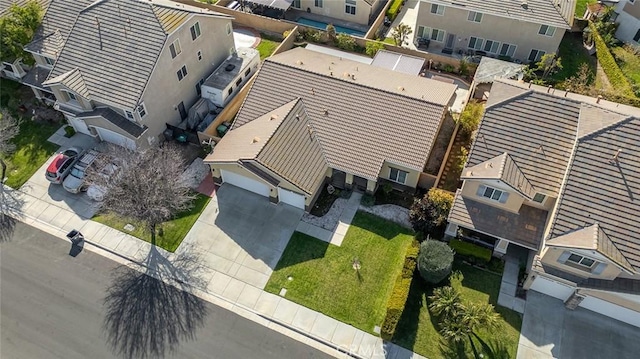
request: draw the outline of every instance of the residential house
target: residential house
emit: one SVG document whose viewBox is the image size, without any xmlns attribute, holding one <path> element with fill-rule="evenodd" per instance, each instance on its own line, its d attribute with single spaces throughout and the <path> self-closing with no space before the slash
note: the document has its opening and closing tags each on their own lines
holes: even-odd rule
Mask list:
<svg viewBox="0 0 640 359">
<path fill-rule="evenodd" d="M 615 6 L 615 14 L 616 12 L 615 22 L 619 24 L 618 28 L 615 35 L 618 39 L 636 46 L 640 46 L 640 0 L 620 0 Z"/>
<path fill-rule="evenodd" d="M 475 54 L 518 60 L 524 62 L 538 61 L 543 54 L 556 52 L 566 30 L 571 29 L 576 2 L 575 0 L 489 0 L 485 1 L 463 0 L 421 0 L 419 6 L 417 18 L 413 31 L 415 38 L 425 38 L 430 39 L 429 51 L 440 51 L 444 53 Z"/>
<path fill-rule="evenodd" d="M 269 198 L 273 202 L 284 202 L 308 211 L 328 182 L 339 188 L 346 188 L 373 193 L 381 182 L 390 183 L 399 190 L 415 191 L 449 106 L 455 101 L 455 85 L 390 70 L 300 48 L 296 48 L 265 60 L 230 130 L 215 147 L 214 151 L 204 161 L 210 165 L 215 182 L 232 184 Z"/>
<path fill-rule="evenodd" d="M 447 234 L 493 247 L 495 255 L 504 255 L 512 245 L 530 249 L 529 275 L 524 285 L 525 289 L 535 290 L 563 300 L 569 308 L 580 306 L 640 327 L 640 226 L 638 222 L 640 187 L 640 148 L 636 140 L 640 135 L 640 109 L 571 93 L 506 79 L 496 79 L 493 84 L 482 121 L 461 177 L 464 181 L 462 188 L 457 191 L 449 219 Z"/>
<path fill-rule="evenodd" d="M 187 110 L 200 96 L 200 86 L 206 77 L 235 50 L 231 24 L 231 17 L 208 10 L 164 0 L 98 0 L 81 9 L 66 37 L 62 25 L 57 27 L 64 43 L 46 80 L 40 84 L 56 97 L 55 108 L 62 112 L 76 131 L 127 147 L 144 147 L 157 143 L 167 124 L 178 125 L 187 115 Z M 37 39 L 28 47 L 35 54 L 47 54 L 50 50 L 48 42 Z M 58 37 L 58 32 L 54 31 L 50 36 Z"/>
<path fill-rule="evenodd" d="M 382 0 L 293 0 L 291 4 L 292 8 L 304 11 L 308 13 L 316 14 L 362 25 L 369 25 L 375 18 L 377 11 L 387 2 Z"/>
</svg>

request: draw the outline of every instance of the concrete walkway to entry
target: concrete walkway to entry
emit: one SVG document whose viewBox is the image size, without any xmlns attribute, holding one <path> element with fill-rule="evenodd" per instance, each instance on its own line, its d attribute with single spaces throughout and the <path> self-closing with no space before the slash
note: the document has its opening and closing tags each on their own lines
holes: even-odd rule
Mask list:
<svg viewBox="0 0 640 359">
<path fill-rule="evenodd" d="M 332 232 L 328 230 L 301 220 L 297 226 L 296 231 L 303 233 L 329 243 L 337 246 L 341 245 L 343 240 L 354 217 L 359 208 L 362 197 L 361 193 L 353 192 L 340 214 L 337 226 Z"/>
</svg>

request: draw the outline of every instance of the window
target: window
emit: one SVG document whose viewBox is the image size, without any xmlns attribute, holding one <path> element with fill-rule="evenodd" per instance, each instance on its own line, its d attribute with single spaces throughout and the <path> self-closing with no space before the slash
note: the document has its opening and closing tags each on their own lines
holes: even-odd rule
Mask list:
<svg viewBox="0 0 640 359">
<path fill-rule="evenodd" d="M 201 94 L 202 92 L 201 87 L 205 80 L 203 77 L 202 79 L 200 79 L 198 83 L 195 85 L 196 91 L 198 97 L 202 95 Z"/>
<path fill-rule="evenodd" d="M 249 68 L 245 71 L 244 76 L 247 77 L 251 72 L 251 68 Z"/>
<path fill-rule="evenodd" d="M 440 15 L 444 15 L 445 8 L 444 7 L 444 6 L 436 4 L 433 4 L 432 3 L 430 12 L 433 14 Z"/>
<path fill-rule="evenodd" d="M 492 40 L 486 40 L 483 49 L 483 51 L 494 54 L 498 52 L 499 47 L 500 43 Z"/>
<path fill-rule="evenodd" d="M 595 260 L 573 253 L 572 252 L 568 258 L 567 257 L 567 262 L 571 262 L 588 268 L 592 268 L 596 262 Z"/>
<path fill-rule="evenodd" d="M 390 172 L 389 179 L 395 182 L 403 184 L 406 182 L 406 179 L 408 172 L 393 168 L 390 167 Z"/>
<path fill-rule="evenodd" d="M 529 55 L 528 60 L 532 62 L 537 61 L 539 61 L 541 58 L 545 53 L 545 52 L 540 50 L 532 49 Z"/>
<path fill-rule="evenodd" d="M 181 53 L 181 49 L 179 41 L 179 39 L 176 39 L 170 46 L 170 52 L 173 60 L 173 58 L 174 58 Z"/>
<path fill-rule="evenodd" d="M 345 0 L 345 13 L 353 15 L 357 14 L 356 13 L 356 0 Z"/>
<path fill-rule="evenodd" d="M 228 23 L 226 27 L 227 33 L 229 35 L 231 35 L 232 31 L 232 28 L 231 23 Z"/>
<path fill-rule="evenodd" d="M 423 26 L 418 26 L 417 35 L 418 38 L 429 37 L 430 37 L 431 29 Z"/>
<path fill-rule="evenodd" d="M 125 117 L 130 120 L 133 120 L 134 118 L 133 112 L 128 110 L 124 110 Z"/>
<path fill-rule="evenodd" d="M 418 26 L 418 30 L 417 35 L 420 38 L 427 38 L 434 41 L 443 42 L 445 34 L 444 30 L 437 29 L 433 29 L 428 27 Z"/>
<path fill-rule="evenodd" d="M 315 0 L 315 7 L 322 8 L 323 8 L 323 0 Z"/>
<path fill-rule="evenodd" d="M 445 32 L 444 30 L 434 29 L 432 29 L 431 35 L 430 39 L 435 41 L 442 42 L 443 42 L 444 38 Z"/>
<path fill-rule="evenodd" d="M 541 26 L 538 33 L 539 34 L 547 36 L 553 36 L 555 32 L 555 27 L 550 26 L 546 25 L 541 25 Z"/>
<path fill-rule="evenodd" d="M 228 93 L 228 95 L 231 95 L 233 91 L 233 88 L 229 88 Z"/>
<path fill-rule="evenodd" d="M 75 94 L 71 92 L 67 91 L 66 92 L 70 100 L 77 101 L 77 98 Z"/>
<path fill-rule="evenodd" d="M 44 57 L 46 63 L 49 65 L 53 66 L 55 62 L 56 61 L 48 57 Z"/>
<path fill-rule="evenodd" d="M 483 46 L 484 39 L 480 38 L 472 37 L 470 37 L 468 47 L 472 49 L 481 50 Z"/>
<path fill-rule="evenodd" d="M 640 42 L 640 30 L 639 28 L 637 32 L 633 38 L 634 41 L 639 42 Z"/>
<path fill-rule="evenodd" d="M 300 0 L 293 0 L 292 5 L 292 7 L 300 9 L 301 5 L 300 4 Z"/>
<path fill-rule="evenodd" d="M 143 102 L 138 105 L 137 110 L 138 113 L 141 119 L 142 118 L 147 114 L 146 108 Z"/>
<path fill-rule="evenodd" d="M 190 29 L 192 40 L 196 40 L 201 34 L 199 23 L 200 22 L 196 22 Z"/>
<path fill-rule="evenodd" d="M 201 61 L 202 59 L 202 52 L 200 51 L 198 51 L 197 54 L 198 61 Z"/>
<path fill-rule="evenodd" d="M 242 82 L 242 78 L 240 78 L 236 81 L 235 85 L 236 83 L 236 86 L 239 86 Z"/>
<path fill-rule="evenodd" d="M 182 68 L 177 71 L 177 76 L 179 81 L 180 81 L 185 77 L 187 76 L 187 70 L 186 65 L 183 65 Z"/>
<path fill-rule="evenodd" d="M 541 193 L 536 193 L 533 199 L 533 201 L 539 203 L 543 203 L 547 196 Z"/>
<path fill-rule="evenodd" d="M 515 53 L 516 47 L 516 45 L 506 44 L 508 43 L 503 43 L 500 49 L 499 55 L 504 56 L 513 57 Z"/>
<path fill-rule="evenodd" d="M 484 197 L 502 203 L 506 203 L 509 196 L 507 192 L 497 189 L 484 185 L 479 185 L 476 195 L 480 197 Z"/>
<path fill-rule="evenodd" d="M 480 23 L 482 20 L 482 15 L 484 14 L 477 12 L 473 11 L 469 11 L 468 17 L 468 21 Z"/>
</svg>

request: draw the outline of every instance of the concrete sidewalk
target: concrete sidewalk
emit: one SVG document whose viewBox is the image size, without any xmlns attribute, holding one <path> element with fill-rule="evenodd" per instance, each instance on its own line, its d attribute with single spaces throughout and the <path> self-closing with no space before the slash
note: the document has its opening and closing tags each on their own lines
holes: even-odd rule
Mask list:
<svg viewBox="0 0 640 359">
<path fill-rule="evenodd" d="M 203 265 L 198 272 L 199 281 L 194 281 L 193 290 L 194 294 L 314 347 L 338 358 L 354 357 L 359 358 L 386 358 L 391 359 L 418 358 L 422 357 L 394 344 L 385 342 L 380 338 L 263 290 L 264 284 L 246 281 Z M 4 187 L 18 202 L 12 212 L 19 220 L 65 240 L 66 233 L 73 229 L 80 230 L 85 236 L 88 249 L 121 263 L 152 274 L 162 272 L 162 268 L 150 268 L 149 265 L 178 267 L 181 255 L 189 253 L 213 255 L 199 246 L 198 242 L 185 240 L 175 253 L 171 253 L 125 233 L 79 216 L 69 206 L 46 201 L 47 193 L 27 193 Z M 214 197 L 202 215 L 218 212 L 218 201 Z M 195 225 L 186 236 L 196 238 L 200 227 Z M 160 256 L 160 260 L 148 261 L 151 251 Z M 158 278 L 166 282 L 175 281 L 176 278 L 166 278 L 159 273 Z M 213 258 L 200 258 L 204 261 L 211 261 Z"/>
</svg>

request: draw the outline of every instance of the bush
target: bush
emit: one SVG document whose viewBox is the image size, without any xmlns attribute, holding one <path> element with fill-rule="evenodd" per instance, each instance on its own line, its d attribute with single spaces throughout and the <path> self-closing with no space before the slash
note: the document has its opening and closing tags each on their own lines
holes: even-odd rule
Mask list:
<svg viewBox="0 0 640 359">
<path fill-rule="evenodd" d="M 391 340 L 396 331 L 397 325 L 402 315 L 410 289 L 411 283 L 416 266 L 419 249 L 420 247 L 417 241 L 414 240 L 407 250 L 401 274 L 397 278 L 395 282 L 394 287 L 388 302 L 386 315 L 381 328 L 381 337 L 386 340 Z"/>
<path fill-rule="evenodd" d="M 75 129 L 71 126 L 65 126 L 64 129 L 65 133 L 65 137 L 67 138 L 71 138 L 76 133 Z"/>
<path fill-rule="evenodd" d="M 354 51 L 356 48 L 356 41 L 350 36 L 346 34 L 341 33 L 336 36 L 335 43 L 338 48 L 348 51 Z"/>
<path fill-rule="evenodd" d="M 329 41 L 335 41 L 336 37 L 337 36 L 335 27 L 331 24 L 328 24 L 325 30 L 328 37 Z"/>
<path fill-rule="evenodd" d="M 450 193 L 441 189 L 433 188 L 420 199 L 415 200 L 410 209 L 409 218 L 415 231 L 433 235 L 437 237 L 443 232 L 446 225 L 446 220 L 453 203 L 453 195 Z"/>
<path fill-rule="evenodd" d="M 454 256 L 453 252 L 449 246 L 446 243 L 434 240 L 428 240 L 421 243 L 417 264 L 418 269 L 423 279 L 429 283 L 434 284 L 439 283 L 448 277 L 451 272 Z"/>
<path fill-rule="evenodd" d="M 471 257 L 481 261 L 483 264 L 487 264 L 491 260 L 492 256 L 492 251 L 486 248 L 477 245 L 473 243 L 458 240 L 454 239 L 449 242 L 449 246 L 454 250 L 456 254 L 465 257 Z"/>
<path fill-rule="evenodd" d="M 405 0 L 393 0 L 393 2 L 389 7 L 386 13 L 387 17 L 392 21 L 395 20 L 395 19 L 400 11 L 402 4 Z"/>
<path fill-rule="evenodd" d="M 374 57 L 377 53 L 380 50 L 384 49 L 384 44 L 380 42 L 376 41 L 367 41 L 366 46 L 366 54 L 371 57 Z"/>
<path fill-rule="evenodd" d="M 620 69 L 605 42 L 600 35 L 594 24 L 590 21 L 589 25 L 596 48 L 596 55 L 599 62 L 613 87 L 624 96 L 633 97 L 635 96 L 634 92 L 629 82 Z"/>
<path fill-rule="evenodd" d="M 374 196 L 369 194 L 364 194 L 361 200 L 361 204 L 366 207 L 370 207 L 374 205 L 375 203 L 375 198 Z"/>
<path fill-rule="evenodd" d="M 482 103 L 475 101 L 470 101 L 465 107 L 463 111 L 457 121 L 461 127 L 462 131 L 467 135 L 471 135 L 478 127 L 481 121 L 484 109 Z"/>
</svg>

